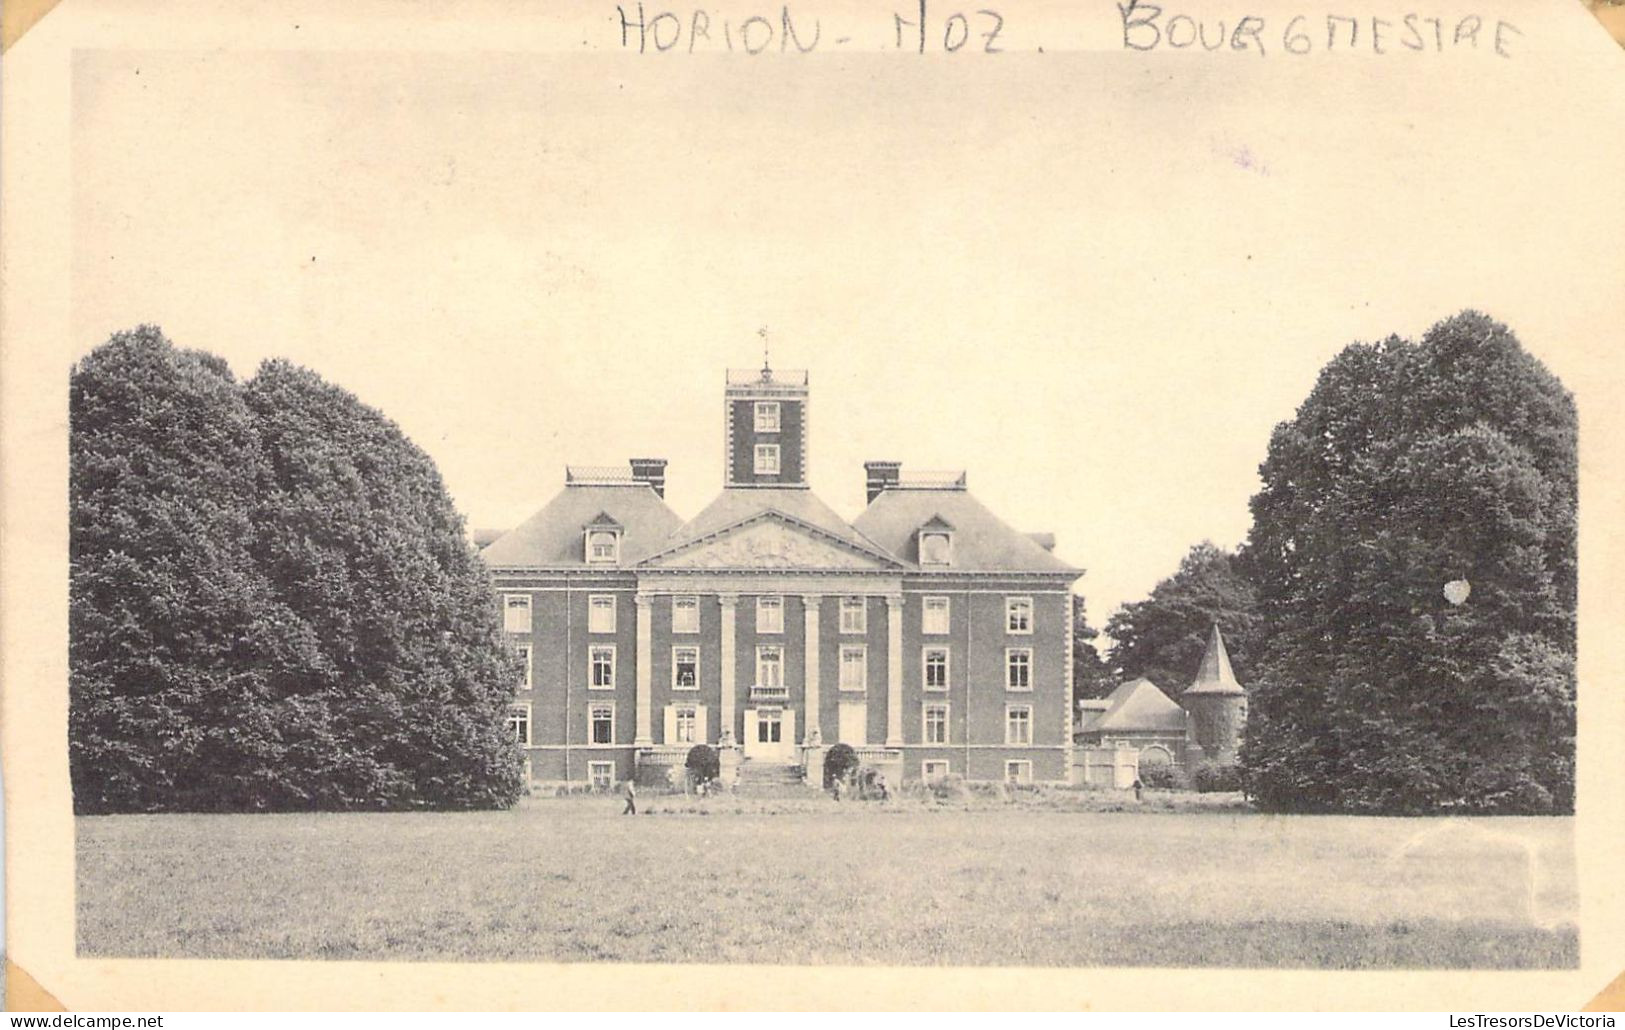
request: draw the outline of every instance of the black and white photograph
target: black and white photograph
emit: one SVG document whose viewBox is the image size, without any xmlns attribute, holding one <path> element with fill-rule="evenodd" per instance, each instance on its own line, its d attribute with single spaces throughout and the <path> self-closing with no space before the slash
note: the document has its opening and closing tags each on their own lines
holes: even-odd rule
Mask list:
<svg viewBox="0 0 1625 1030">
<path fill-rule="evenodd" d="M 6 52 L 6 107 L 4 718 L 9 959 L 66 1008 L 1072 1008 L 1087 995 L 1101 1008 L 1580 1008 L 1625 968 L 1617 891 L 1598 878 L 1618 840 L 1620 496 L 1624 53 L 1578 1 L 1345 11 L 1295 5 L 834 3 L 664 9 L 659 3 L 246 5 L 66 1 Z M 991 993 L 1007 972 L 1031 995 Z"/>
</svg>

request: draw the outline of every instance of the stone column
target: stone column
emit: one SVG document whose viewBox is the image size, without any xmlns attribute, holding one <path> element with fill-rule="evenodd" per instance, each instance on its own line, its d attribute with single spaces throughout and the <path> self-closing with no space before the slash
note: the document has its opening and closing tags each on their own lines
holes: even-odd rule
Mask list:
<svg viewBox="0 0 1625 1030">
<path fill-rule="evenodd" d="M 803 599 L 805 630 L 804 735 L 803 742 L 807 747 L 821 746 L 820 693 L 820 646 L 819 636 L 821 595 L 804 595 Z"/>
<path fill-rule="evenodd" d="M 888 616 L 887 716 L 886 747 L 899 747 L 903 744 L 902 723 L 902 691 L 903 669 L 902 640 L 903 596 L 887 596 Z"/>
<path fill-rule="evenodd" d="M 636 616 L 636 704 L 635 712 L 636 728 L 635 745 L 641 747 L 652 747 L 652 620 L 651 611 L 652 597 L 638 594 L 635 598 Z"/>
<path fill-rule="evenodd" d="M 721 701 L 721 728 L 720 745 L 730 748 L 736 744 L 734 731 L 735 719 L 736 685 L 735 629 L 737 596 L 732 594 L 721 594 L 719 598 L 721 613 L 720 647 L 719 662 Z"/>
</svg>

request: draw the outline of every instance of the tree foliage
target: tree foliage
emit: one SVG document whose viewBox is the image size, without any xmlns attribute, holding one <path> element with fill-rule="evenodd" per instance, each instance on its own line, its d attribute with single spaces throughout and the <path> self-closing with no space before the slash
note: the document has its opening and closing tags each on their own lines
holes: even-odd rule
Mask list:
<svg viewBox="0 0 1625 1030">
<path fill-rule="evenodd" d="M 214 356 L 174 348 L 155 327 L 120 333 L 75 366 L 70 391 L 70 758 L 76 809 L 83 812 L 502 805 L 517 797 L 521 761 L 504 721 L 517 672 L 503 642 L 491 592 L 431 462 L 383 418 L 309 372 L 270 362 L 245 389 Z"/>
<path fill-rule="evenodd" d="M 1159 582 L 1147 599 L 1121 606 L 1107 622 L 1106 632 L 1113 642 L 1108 661 L 1120 678 L 1146 677 L 1176 700 L 1194 678 L 1214 625 L 1220 626 L 1236 677 L 1246 684 L 1259 623 L 1256 592 L 1239 567 L 1236 556 L 1206 540 L 1188 551 L 1174 575 Z"/>
<path fill-rule="evenodd" d="M 1101 632 L 1089 623 L 1084 596 L 1073 594 L 1072 599 L 1073 639 L 1073 702 L 1108 696 L 1116 685 L 1114 674 L 1095 644 Z"/>
<path fill-rule="evenodd" d="M 1262 471 L 1246 561 L 1259 588 L 1263 622 L 1242 761 L 1249 789 L 1263 806 L 1276 810 L 1423 811 L 1570 811 L 1573 797 L 1576 579 L 1576 415 L 1570 394 L 1500 323 L 1467 311 L 1433 327 L 1418 344 L 1396 339 L 1348 347 L 1328 365 L 1294 419 L 1276 427 Z M 1445 583 L 1459 578 L 1471 583 L 1470 597 L 1457 607 L 1442 596 Z"/>
</svg>

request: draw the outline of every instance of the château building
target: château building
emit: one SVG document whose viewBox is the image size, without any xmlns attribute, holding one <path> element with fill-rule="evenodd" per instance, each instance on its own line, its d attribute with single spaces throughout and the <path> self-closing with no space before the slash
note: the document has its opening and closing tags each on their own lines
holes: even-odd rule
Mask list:
<svg viewBox="0 0 1625 1030">
<path fill-rule="evenodd" d="M 1066 781 L 1072 764 L 1071 586 L 1081 572 L 1052 554 L 1053 537 L 1015 531 L 970 494 L 965 473 L 910 473 L 893 460 L 865 463 L 867 508 L 849 523 L 808 489 L 809 376 L 765 368 L 725 375 L 723 491 L 703 510 L 686 521 L 666 506 L 666 461 L 635 458 L 622 467 L 567 467 L 563 488 L 544 508 L 482 550 L 500 598 L 506 630 L 524 660 L 525 674 L 511 713 L 533 783 L 612 785 L 628 777 L 661 782 L 697 742 L 718 747 L 726 779 L 743 768 L 801 770 L 816 780 L 829 745 L 844 741 L 893 781 L 958 775 L 973 780 Z"/>
</svg>

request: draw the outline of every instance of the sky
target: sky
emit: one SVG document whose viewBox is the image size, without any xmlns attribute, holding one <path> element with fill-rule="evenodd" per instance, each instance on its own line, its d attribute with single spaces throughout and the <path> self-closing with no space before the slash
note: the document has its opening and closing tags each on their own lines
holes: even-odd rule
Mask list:
<svg viewBox="0 0 1625 1030">
<path fill-rule="evenodd" d="M 692 516 L 721 488 L 723 370 L 760 365 L 759 327 L 769 327 L 774 366 L 811 372 L 811 487 L 847 517 L 862 510 L 864 459 L 895 459 L 914 469 L 966 469 L 971 490 L 1019 530 L 1055 532 L 1058 555 L 1087 570 L 1078 585 L 1098 626 L 1117 605 L 1143 597 L 1195 542 L 1240 543 L 1271 430 L 1305 398 L 1320 367 L 1348 342 L 1419 333 L 1466 306 L 1500 317 L 1559 375 L 1615 345 L 1601 330 L 1618 311 L 1617 277 L 1592 263 L 1620 227 L 1588 215 L 1585 199 L 1618 187 L 1584 117 L 1555 104 L 1538 118 L 1507 116 L 1556 88 L 1533 62 L 1490 77 L 1467 59 L 1439 59 L 1421 79 L 1366 60 L 1314 77 L 1291 63 L 1190 62 L 1177 75 L 1134 54 L 1047 54 L 932 65 L 864 56 L 750 64 L 718 58 L 652 63 L 594 55 L 80 52 L 73 65 L 73 330 L 77 357 L 120 328 L 155 322 L 178 344 L 222 354 L 242 377 L 272 355 L 306 364 L 390 416 L 435 459 L 471 527 L 512 527 L 562 487 L 564 465 L 667 457 L 670 505 Z"/>
</svg>

